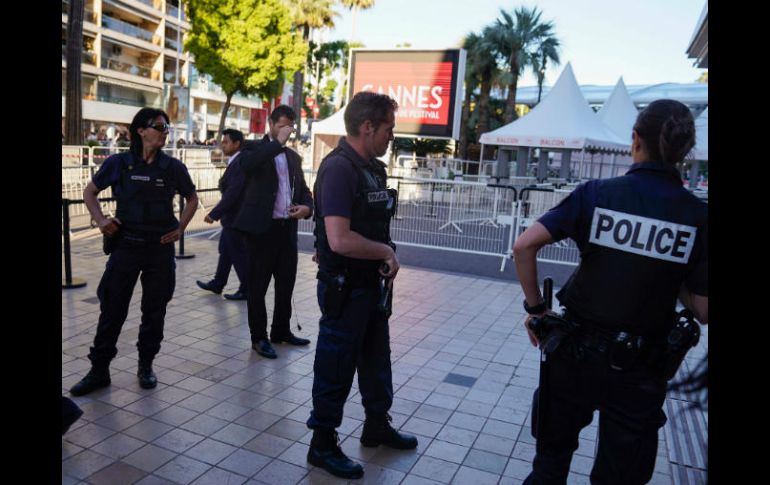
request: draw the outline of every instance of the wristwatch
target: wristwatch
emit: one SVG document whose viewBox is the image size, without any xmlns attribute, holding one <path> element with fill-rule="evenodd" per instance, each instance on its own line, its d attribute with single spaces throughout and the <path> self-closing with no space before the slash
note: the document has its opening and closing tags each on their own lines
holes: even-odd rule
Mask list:
<svg viewBox="0 0 770 485">
<path fill-rule="evenodd" d="M 523 306 L 526 312 L 531 315 L 536 315 L 544 313 L 547 309 L 546 303 L 543 299 L 536 305 L 531 307 L 527 305 L 526 298 L 523 301 Z"/>
</svg>

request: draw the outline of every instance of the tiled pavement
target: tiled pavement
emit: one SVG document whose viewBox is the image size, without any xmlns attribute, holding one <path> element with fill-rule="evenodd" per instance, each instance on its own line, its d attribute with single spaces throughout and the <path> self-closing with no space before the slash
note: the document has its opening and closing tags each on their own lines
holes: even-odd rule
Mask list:
<svg viewBox="0 0 770 485">
<path fill-rule="evenodd" d="M 142 390 L 136 381 L 136 342 L 140 313 L 141 290 L 138 284 L 118 346 L 119 352 L 111 367 L 112 386 L 75 400 L 86 413 L 62 439 L 62 483 L 119 484 L 213 483 L 218 484 L 320 484 L 345 483 L 304 461 L 311 435 L 305 424 L 311 405 L 312 369 L 319 314 L 315 293 L 315 265 L 308 254 L 301 252 L 294 301 L 293 331 L 312 340 L 308 349 L 277 345 L 278 360 L 263 359 L 250 349 L 245 302 L 231 302 L 196 287 L 195 279 L 209 279 L 216 265 L 217 241 L 198 237 L 185 240 L 186 252 L 196 254 L 196 258 L 177 261 L 177 286 L 167 312 L 164 343 L 154 365 L 160 383 L 155 390 Z M 391 413 L 396 427 L 419 436 L 419 448 L 410 452 L 364 448 L 358 443 L 364 416 L 355 382 L 339 432 L 344 452 L 365 465 L 365 478 L 350 483 L 406 484 L 519 484 L 528 473 L 535 448 L 529 429 L 530 399 L 538 377 L 538 352 L 529 343 L 522 326 L 521 293 L 518 284 L 403 267 L 396 281 L 394 311 L 390 325 L 395 397 Z M 73 241 L 74 276 L 88 280 L 86 288 L 62 291 L 62 391 L 64 395 L 89 369 L 88 348 L 93 339 L 99 308 L 94 294 L 106 260 L 97 237 Z M 662 429 L 653 484 L 699 483 L 704 477 L 701 469 L 684 467 Z M 570 473 L 569 484 L 587 484 L 595 448 L 597 419 L 582 432 Z M 693 362 L 706 351 L 706 337 L 688 359 Z M 237 279 L 233 271 L 227 291 L 236 289 Z M 268 312 L 272 307 L 272 288 L 268 295 Z M 676 420 L 669 412 L 669 429 Z"/>
</svg>

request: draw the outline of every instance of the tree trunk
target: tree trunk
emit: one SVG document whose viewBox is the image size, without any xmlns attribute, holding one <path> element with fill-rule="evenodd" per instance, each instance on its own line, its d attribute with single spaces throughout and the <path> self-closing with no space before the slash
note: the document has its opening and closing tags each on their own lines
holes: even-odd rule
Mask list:
<svg viewBox="0 0 770 485">
<path fill-rule="evenodd" d="M 476 133 L 477 137 L 477 141 L 480 140 L 481 135 L 485 133 L 489 130 L 489 100 L 491 88 L 492 87 L 490 79 L 483 79 L 481 85 L 478 110 L 479 108 L 479 120 L 478 120 Z"/>
<path fill-rule="evenodd" d="M 461 159 L 467 160 L 468 130 L 467 126 L 470 113 L 470 108 L 472 89 L 470 83 L 466 83 L 465 97 L 461 116 L 460 137 L 458 145 L 458 154 Z"/>
<path fill-rule="evenodd" d="M 66 86 L 65 115 L 66 119 L 65 130 L 65 145 L 83 145 L 81 64 L 84 10 L 84 0 L 70 0 L 69 4 L 67 30 L 66 67 Z"/>
<path fill-rule="evenodd" d="M 293 106 L 297 117 L 296 124 L 296 140 L 299 140 L 301 135 L 301 112 L 303 103 L 304 79 L 304 70 L 306 70 L 306 62 L 305 66 L 294 73 L 294 82 L 293 91 L 294 101 Z M 303 40 L 306 46 L 308 45 L 310 30 L 308 25 L 303 25 Z"/>
<path fill-rule="evenodd" d="M 214 137 L 219 140 L 219 137 L 225 128 L 225 122 L 228 110 L 231 104 L 231 99 L 235 92 L 229 92 L 231 93 L 226 93 L 227 97 L 224 105 L 222 114 L 220 120 L 219 129 L 217 135 Z"/>
<path fill-rule="evenodd" d="M 519 66 L 512 55 L 511 62 L 511 68 L 512 80 L 508 87 L 508 92 L 506 102 L 506 106 L 504 114 L 504 123 L 509 123 L 517 118 L 515 109 L 516 93 L 519 74 Z"/>
</svg>

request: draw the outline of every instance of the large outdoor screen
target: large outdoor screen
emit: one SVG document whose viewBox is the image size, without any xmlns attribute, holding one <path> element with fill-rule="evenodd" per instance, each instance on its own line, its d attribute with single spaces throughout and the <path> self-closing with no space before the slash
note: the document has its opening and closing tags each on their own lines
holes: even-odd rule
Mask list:
<svg viewBox="0 0 770 485">
<path fill-rule="evenodd" d="M 395 133 L 400 136 L 411 136 L 458 139 L 462 96 L 462 84 L 465 66 L 465 51 L 461 49 L 443 50 L 383 50 L 351 49 L 348 99 L 360 91 L 372 91 L 389 95 L 397 101 L 399 108 L 396 114 Z"/>
</svg>

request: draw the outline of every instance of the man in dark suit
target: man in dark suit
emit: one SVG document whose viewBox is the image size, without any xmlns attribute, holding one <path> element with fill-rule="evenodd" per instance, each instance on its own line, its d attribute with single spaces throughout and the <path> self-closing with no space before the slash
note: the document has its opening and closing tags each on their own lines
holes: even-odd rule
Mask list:
<svg viewBox="0 0 770 485">
<path fill-rule="evenodd" d="M 227 129 L 222 131 L 223 135 L 221 145 L 224 155 L 229 156 L 228 165 L 219 184 L 222 195 L 220 202 L 205 216 L 204 221 L 210 223 L 219 220 L 222 226 L 219 244 L 219 258 L 214 278 L 210 282 L 196 281 L 199 288 L 220 294 L 227 282 L 231 267 L 234 267 L 241 285 L 236 293 L 223 295 L 227 300 L 246 300 L 247 262 L 245 245 L 242 234 L 232 228 L 233 221 L 242 203 L 245 185 L 245 180 L 240 165 L 239 155 L 244 136 L 240 131 L 233 129 Z"/>
<path fill-rule="evenodd" d="M 253 349 L 264 357 L 274 358 L 278 357 L 270 342 L 297 345 L 308 345 L 310 341 L 293 335 L 290 330 L 291 300 L 297 271 L 297 239 L 298 219 L 311 217 L 312 211 L 312 196 L 306 184 L 301 167 L 301 156 L 284 146 L 294 130 L 296 114 L 290 107 L 282 105 L 275 108 L 269 118 L 269 133 L 261 141 L 245 143 L 240 156 L 241 167 L 247 181 L 243 202 L 232 227 L 245 233 L 248 258 L 248 272 L 247 295 L 248 319 Z M 275 302 L 269 342 L 267 336 L 267 314 L 264 300 L 271 277 L 275 279 Z"/>
</svg>

